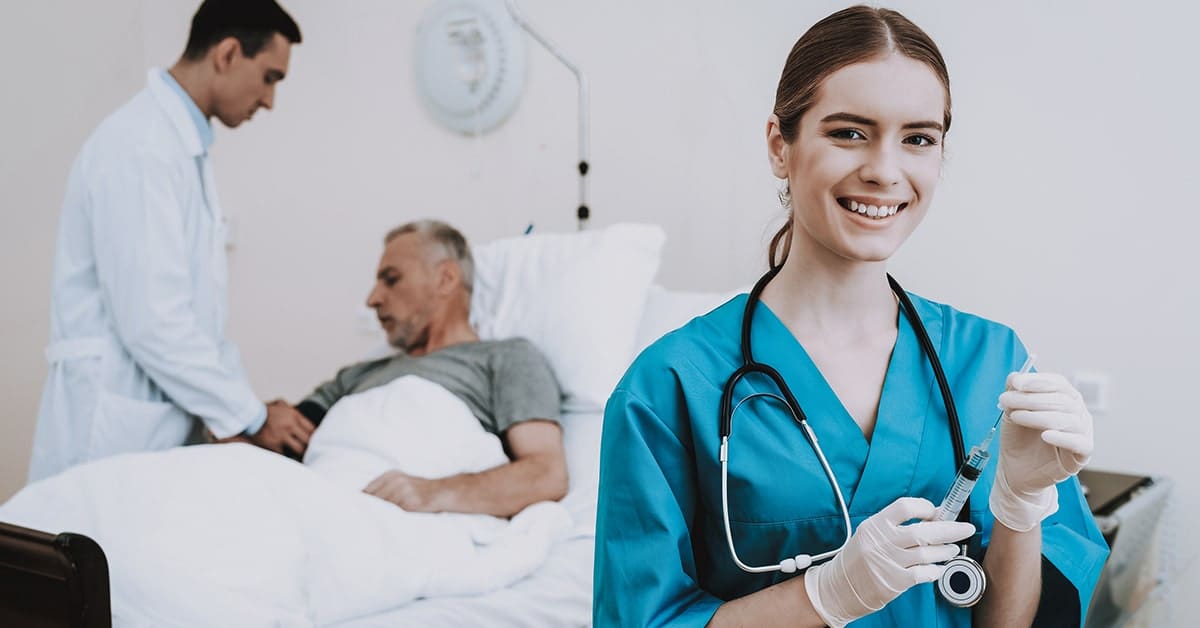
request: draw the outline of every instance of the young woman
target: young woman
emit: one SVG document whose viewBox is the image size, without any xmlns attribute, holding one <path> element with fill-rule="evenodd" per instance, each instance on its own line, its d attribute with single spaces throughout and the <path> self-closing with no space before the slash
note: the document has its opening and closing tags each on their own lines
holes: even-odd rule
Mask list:
<svg viewBox="0 0 1200 628">
<path fill-rule="evenodd" d="M 1028 352 L 1009 328 L 905 292 L 886 273 L 886 262 L 925 217 L 940 175 L 944 141 L 951 122 L 948 71 L 937 47 L 923 31 L 895 11 L 856 6 L 828 16 L 802 36 L 787 59 L 766 131 L 771 170 L 788 184 L 782 196 L 790 219 L 770 244 L 770 270 L 752 290 L 666 336 L 639 356 L 608 402 L 604 426 L 596 548 L 594 617 L 596 626 L 844 626 L 1029 626 L 1044 596 L 1068 622 L 1080 623 L 1107 552 L 1074 476 L 1092 453 L 1092 421 L 1078 393 L 1060 374 L 1016 373 Z M 991 457 L 958 521 L 935 521 L 935 513 L 972 444 L 985 440 L 997 416 L 997 402 L 1005 414 Z"/>
</svg>

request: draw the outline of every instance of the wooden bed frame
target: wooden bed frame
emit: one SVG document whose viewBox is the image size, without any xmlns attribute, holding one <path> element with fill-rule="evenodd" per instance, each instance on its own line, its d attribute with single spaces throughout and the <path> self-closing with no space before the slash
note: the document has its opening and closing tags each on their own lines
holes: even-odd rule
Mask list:
<svg viewBox="0 0 1200 628">
<path fill-rule="evenodd" d="M 0 522 L 0 626 L 19 626 L 23 628 L 111 628 L 111 617 L 108 563 L 103 551 L 97 543 L 83 535 L 68 533 L 54 535 Z"/>
</svg>

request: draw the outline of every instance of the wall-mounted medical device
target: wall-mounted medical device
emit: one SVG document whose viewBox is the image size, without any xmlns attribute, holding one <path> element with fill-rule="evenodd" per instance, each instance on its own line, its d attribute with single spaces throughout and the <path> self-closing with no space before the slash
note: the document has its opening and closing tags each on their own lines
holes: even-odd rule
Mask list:
<svg viewBox="0 0 1200 628">
<path fill-rule="evenodd" d="M 584 228 L 591 213 L 587 201 L 587 178 L 590 168 L 588 158 L 589 138 L 588 83 L 581 69 L 526 20 L 518 9 L 514 0 L 437 0 L 427 10 L 418 27 L 415 57 L 417 83 L 424 105 L 438 122 L 451 129 L 467 135 L 480 135 L 502 124 L 518 105 L 525 81 L 525 55 L 520 30 L 526 31 L 574 75 L 578 84 L 578 145 L 579 201 L 576 211 L 579 228 Z"/>
</svg>

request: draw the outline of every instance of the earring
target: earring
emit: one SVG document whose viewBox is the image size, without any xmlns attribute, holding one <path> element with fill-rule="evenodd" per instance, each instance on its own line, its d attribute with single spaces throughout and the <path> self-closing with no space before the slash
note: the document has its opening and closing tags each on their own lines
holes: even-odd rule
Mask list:
<svg viewBox="0 0 1200 628">
<path fill-rule="evenodd" d="M 777 192 L 778 198 L 782 207 L 786 211 L 790 211 L 791 207 L 790 203 L 791 199 L 790 190 L 790 182 L 785 181 L 784 185 Z"/>
</svg>

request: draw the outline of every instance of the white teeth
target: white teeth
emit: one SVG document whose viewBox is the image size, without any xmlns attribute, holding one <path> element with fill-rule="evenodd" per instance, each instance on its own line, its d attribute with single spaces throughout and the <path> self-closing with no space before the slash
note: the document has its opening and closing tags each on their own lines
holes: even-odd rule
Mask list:
<svg viewBox="0 0 1200 628">
<path fill-rule="evenodd" d="M 845 203 L 849 210 L 873 218 L 885 218 L 896 215 L 900 209 L 900 204 L 890 206 L 874 205 L 869 205 L 853 200 L 849 200 Z"/>
</svg>

